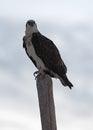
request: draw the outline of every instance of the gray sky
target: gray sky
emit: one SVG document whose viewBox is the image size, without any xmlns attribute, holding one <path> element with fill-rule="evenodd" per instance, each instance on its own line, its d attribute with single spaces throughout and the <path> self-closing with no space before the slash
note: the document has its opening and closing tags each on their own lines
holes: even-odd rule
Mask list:
<svg viewBox="0 0 93 130">
<path fill-rule="evenodd" d="M 63 129 L 64 130 L 93 130 L 93 124 L 92 126 L 93 118 L 93 72 L 93 12 L 93 0 L 77 0 L 79 1 L 71 0 L 46 0 L 48 1 L 40 0 L 7 0 L 9 1 L 4 0 L 0 0 L 0 46 L 0 129 L 5 130 L 32 130 L 41 129 L 39 109 L 36 86 L 35 80 L 33 74 L 36 69 L 32 63 L 28 58 L 25 53 L 22 47 L 22 38 L 24 34 L 25 28 L 25 24 L 28 19 L 34 19 L 36 22 L 41 33 L 53 40 L 60 51 L 60 53 L 66 65 L 67 65 L 68 71 L 67 75 L 74 85 L 72 92 L 68 88 L 64 88 L 59 81 L 60 80 L 53 79 L 54 93 L 55 103 L 56 109 L 57 125 L 59 130 Z"/>
</svg>

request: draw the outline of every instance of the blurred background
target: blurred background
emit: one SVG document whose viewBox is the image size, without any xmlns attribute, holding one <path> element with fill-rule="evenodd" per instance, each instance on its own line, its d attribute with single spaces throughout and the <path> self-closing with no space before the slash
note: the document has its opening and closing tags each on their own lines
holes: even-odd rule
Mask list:
<svg viewBox="0 0 93 130">
<path fill-rule="evenodd" d="M 93 130 L 93 1 L 91 0 L 45 0 L 47 1 L 41 0 L 0 0 L 0 130 L 41 130 L 41 125 L 38 100 L 35 77 L 33 77 L 33 73 L 37 70 L 27 56 L 22 46 L 22 38 L 25 32 L 25 23 L 30 19 L 34 19 L 36 22 L 40 32 L 44 35 L 53 40 L 56 45 L 60 51 L 61 56 L 65 63 L 68 69 L 68 73 L 67 74 L 70 80 L 74 84 L 74 88 L 71 90 L 62 86 L 58 79 L 53 79 L 53 86 L 55 103 L 56 111 L 57 124 L 58 130 Z"/>
</svg>

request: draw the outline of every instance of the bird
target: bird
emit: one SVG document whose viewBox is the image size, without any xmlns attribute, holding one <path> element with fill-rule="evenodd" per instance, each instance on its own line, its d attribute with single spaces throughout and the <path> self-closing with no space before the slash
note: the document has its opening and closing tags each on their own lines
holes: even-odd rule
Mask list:
<svg viewBox="0 0 93 130">
<path fill-rule="evenodd" d="M 43 75 L 47 74 L 53 78 L 56 78 L 60 80 L 62 84 L 62 85 L 66 87 L 67 85 L 70 89 L 74 86 L 73 85 L 69 80 L 67 76 L 67 68 L 61 57 L 61 56 L 57 47 L 53 42 L 53 41 L 41 34 L 37 27 L 37 25 L 35 21 L 33 20 L 29 20 L 26 22 L 26 26 L 25 35 L 23 37 L 23 47 L 25 50 L 28 56 L 31 60 L 37 69 L 39 71 L 34 72 L 34 76 L 35 74 L 39 74 Z"/>
</svg>

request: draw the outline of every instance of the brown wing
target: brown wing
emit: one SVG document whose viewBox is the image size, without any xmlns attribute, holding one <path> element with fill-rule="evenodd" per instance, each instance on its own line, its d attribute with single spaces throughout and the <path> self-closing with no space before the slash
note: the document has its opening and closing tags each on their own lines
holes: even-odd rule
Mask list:
<svg viewBox="0 0 93 130">
<path fill-rule="evenodd" d="M 42 60 L 47 68 L 51 70 L 55 73 L 56 73 L 60 76 L 61 76 L 67 72 L 67 69 L 62 59 L 61 58 L 61 57 L 57 48 L 53 42 L 44 36 L 39 33 L 34 33 L 32 39 L 32 43 L 35 49 L 36 53 Z"/>
</svg>

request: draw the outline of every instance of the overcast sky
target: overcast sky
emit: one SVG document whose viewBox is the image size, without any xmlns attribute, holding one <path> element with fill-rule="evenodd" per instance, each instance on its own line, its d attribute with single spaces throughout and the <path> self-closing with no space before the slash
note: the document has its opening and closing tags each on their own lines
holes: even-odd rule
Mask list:
<svg viewBox="0 0 93 130">
<path fill-rule="evenodd" d="M 64 88 L 59 81 L 60 80 L 53 79 L 53 86 L 55 103 L 56 111 L 57 124 L 58 130 L 93 130 L 93 84 L 93 0 L 45 0 L 19 0 L 0 0 L 0 130 L 32 130 L 41 129 L 41 124 L 40 120 L 38 100 L 36 86 L 36 82 L 33 76 L 33 74 L 36 69 L 32 63 L 28 58 L 25 53 L 24 49 L 22 47 L 22 38 L 24 34 L 25 30 L 25 24 L 28 19 L 34 19 L 36 22 L 40 32 L 49 38 L 54 41 L 60 52 L 61 56 L 65 63 L 68 69 L 68 73 L 67 74 L 69 78 L 74 85 L 74 87 L 71 91 L 67 88 Z"/>
</svg>

